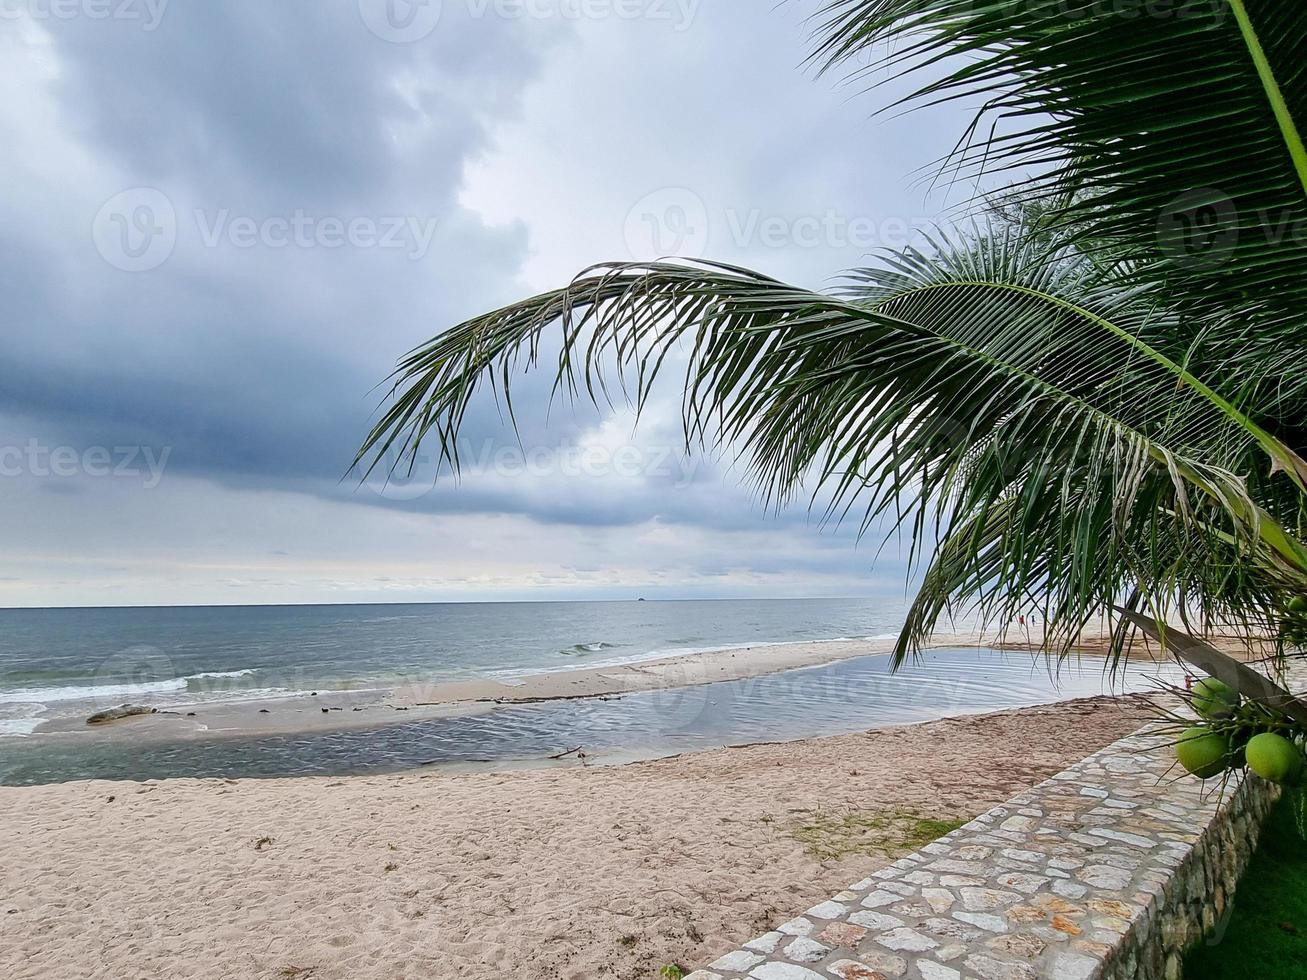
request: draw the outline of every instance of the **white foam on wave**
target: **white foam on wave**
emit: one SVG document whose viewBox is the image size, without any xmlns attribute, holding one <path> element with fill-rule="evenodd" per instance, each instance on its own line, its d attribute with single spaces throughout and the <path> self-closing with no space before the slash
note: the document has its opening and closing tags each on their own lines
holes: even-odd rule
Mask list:
<svg viewBox="0 0 1307 980">
<path fill-rule="evenodd" d="M 256 673 L 254 668 L 232 671 L 203 672 L 178 678 L 150 682 L 95 685 L 85 684 L 55 687 L 0 690 L 0 704 L 22 704 L 79 701 L 100 701 L 119 698 L 144 698 L 187 691 L 193 682 L 233 679 L 250 676 Z"/>
<path fill-rule="evenodd" d="M 0 717 L 0 737 L 28 737 L 47 719 L 42 716 L 46 706 L 42 704 L 20 704 L 1 709 L 4 713 Z"/>
<path fill-rule="evenodd" d="M 188 682 L 209 679 L 223 679 L 243 677 L 252 675 L 256 672 L 255 669 L 244 669 L 242 670 L 220 672 L 205 672 L 189 675 L 182 679 Z"/>
<path fill-rule="evenodd" d="M 46 720 L 42 718 L 19 718 L 17 719 L 0 719 L 0 738 L 9 737 L 28 737 Z"/>
<path fill-rule="evenodd" d="M 73 686 L 42 688 L 32 688 L 0 691 L 0 703 L 19 704 L 99 700 L 108 698 L 133 697 L 145 695 L 184 691 L 188 685 L 185 677 L 170 680 L 147 683 Z"/>
<path fill-rule="evenodd" d="M 183 699 L 175 699 L 169 702 L 168 707 L 172 709 L 200 706 L 212 706 L 216 704 L 235 704 L 249 702 L 276 700 L 285 700 L 310 697 L 312 692 L 280 688 L 265 688 L 234 691 L 214 691 L 211 698 L 196 697 L 206 692 L 189 692 L 189 696 Z M 331 693 L 355 693 L 351 692 L 329 692 Z"/>
<path fill-rule="evenodd" d="M 669 647 L 600 659 L 584 661 L 582 666 L 572 664 L 533 668 L 511 667 L 487 671 L 486 676 L 502 682 L 502 678 L 522 678 L 559 673 L 566 673 L 581 669 L 585 670 L 634 666 L 662 660 L 769 647 L 820 645 L 828 644 L 897 639 L 898 633 L 856 637 L 831 637 L 766 641 L 762 640 L 694 647 Z M 868 655 L 878 655 L 874 651 Z"/>
</svg>

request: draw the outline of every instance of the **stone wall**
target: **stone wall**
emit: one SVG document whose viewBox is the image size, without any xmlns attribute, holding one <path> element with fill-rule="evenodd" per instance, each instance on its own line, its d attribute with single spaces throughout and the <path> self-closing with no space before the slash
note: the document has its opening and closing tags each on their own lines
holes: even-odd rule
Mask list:
<svg viewBox="0 0 1307 980">
<path fill-rule="evenodd" d="M 1180 978 L 1183 951 L 1214 930 L 1255 845 L 1262 821 L 1279 791 L 1255 776 L 1220 787 L 1215 780 L 1205 785 L 1173 769 L 1169 739 L 1143 731 L 1117 742 L 944 837 L 690 975 L 691 980 L 1151 980 Z"/>
</svg>

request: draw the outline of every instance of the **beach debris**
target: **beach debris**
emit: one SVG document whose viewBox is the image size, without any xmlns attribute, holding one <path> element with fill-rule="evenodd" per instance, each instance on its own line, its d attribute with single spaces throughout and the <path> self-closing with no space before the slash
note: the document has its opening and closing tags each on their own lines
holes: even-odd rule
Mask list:
<svg viewBox="0 0 1307 980">
<path fill-rule="evenodd" d="M 137 716 L 149 715 L 157 713 L 157 709 L 145 706 L 125 704 L 123 705 L 93 714 L 87 718 L 86 723 L 90 725 L 102 724 Z"/>
<path fill-rule="evenodd" d="M 275 842 L 275 839 L 269 836 L 264 836 L 254 842 L 254 849 L 257 851 L 261 851 L 270 846 Z"/>
<path fill-rule="evenodd" d="M 263 714 L 267 714 L 271 712 L 270 711 L 269 709 L 263 708 L 265 709 L 260 709 L 259 713 Z"/>
<path fill-rule="evenodd" d="M 324 708 L 321 708 L 321 712 L 325 714 L 328 713 L 330 709 L 326 707 L 322 707 Z"/>
<path fill-rule="evenodd" d="M 659 971 L 659 977 L 665 980 L 683 980 L 687 975 L 685 971 L 681 966 L 674 964 L 669 964 L 662 967 Z"/>
<path fill-rule="evenodd" d="M 576 754 L 581 759 L 585 759 L 585 754 L 583 751 L 583 746 L 578 746 L 574 748 L 548 757 L 549 760 L 560 760 Z"/>
</svg>

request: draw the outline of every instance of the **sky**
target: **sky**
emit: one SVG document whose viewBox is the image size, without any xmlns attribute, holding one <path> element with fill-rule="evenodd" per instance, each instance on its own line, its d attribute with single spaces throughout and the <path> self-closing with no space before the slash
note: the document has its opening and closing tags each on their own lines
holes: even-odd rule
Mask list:
<svg viewBox="0 0 1307 980">
<path fill-rule="evenodd" d="M 476 402 L 464 428 L 465 466 L 458 480 L 362 481 L 346 472 L 383 399 L 382 383 L 401 354 L 465 318 L 567 282 L 591 262 L 683 255 L 732 261 L 814 288 L 945 214 L 957 202 L 920 181 L 921 173 L 950 148 L 966 121 L 959 107 L 876 116 L 901 83 L 870 96 L 803 66 L 818 0 L 751 5 L 683 0 L 0 0 L 0 278 L 7 349 L 0 364 L 0 606 L 135 605 L 904 594 L 902 549 L 822 522 L 800 501 L 778 513 L 765 507 L 728 450 L 707 458 L 684 453 L 674 376 L 637 421 L 629 408 L 551 403 L 547 373 L 522 378 L 516 437 L 491 399 Z"/>
</svg>

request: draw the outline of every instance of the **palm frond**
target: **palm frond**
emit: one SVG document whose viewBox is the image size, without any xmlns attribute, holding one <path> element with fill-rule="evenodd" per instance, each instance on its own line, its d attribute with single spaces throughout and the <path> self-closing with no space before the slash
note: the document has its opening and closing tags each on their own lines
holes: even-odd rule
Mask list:
<svg viewBox="0 0 1307 980">
<path fill-rule="evenodd" d="M 1209 310 L 1246 308 L 1270 327 L 1287 315 L 1300 335 L 1307 287 L 1307 155 L 1301 134 L 1307 129 L 1307 6 L 1275 0 L 1195 0 L 1163 7 L 1141 4 L 1108 8 L 1091 0 L 1031 0 L 1021 3 L 962 0 L 831 0 L 820 15 L 814 60 L 825 69 L 847 69 L 855 79 L 877 85 L 876 78 L 915 73 L 923 81 L 909 101 L 981 100 L 983 108 L 950 162 L 958 175 L 1009 174 L 1028 195 L 1049 201 L 1059 226 L 1083 249 L 1123 255 L 1149 280 L 1167 279 L 1173 301 L 1188 300 Z"/>
<path fill-rule="evenodd" d="M 878 523 L 913 529 L 914 556 L 930 550 L 929 529 L 941 554 L 972 555 L 947 576 L 926 576 L 933 593 L 904 632 L 903 650 L 913 647 L 954 599 L 990 601 L 990 612 L 1033 600 L 1047 609 L 1051 630 L 1068 638 L 1088 617 L 1140 583 L 1164 596 L 1183 590 L 1204 595 L 1213 612 L 1244 618 L 1268 615 L 1273 583 L 1246 570 L 1273 567 L 1279 579 L 1307 582 L 1307 548 L 1252 496 L 1243 474 L 1277 465 L 1291 475 L 1262 478 L 1290 485 L 1307 471 L 1293 452 L 1149 340 L 1170 341 L 1179 329 L 1166 305 L 1071 249 L 1054 247 L 1017 227 L 902 255 L 854 274 L 839 295 L 803 290 L 746 270 L 714 264 L 614 265 L 591 270 L 569 286 L 462 324 L 409 355 L 399 366 L 391 404 L 359 453 L 358 463 L 374 466 L 394 450 L 411 461 L 425 439 L 438 439 L 443 459 L 457 466 L 458 430 L 478 386 L 489 382 L 510 404 L 516 371 L 538 365 L 546 331 L 557 324 L 562 350 L 554 370 L 558 390 L 599 402 L 622 390 L 639 406 L 675 348 L 687 347 L 684 413 L 688 443 L 731 442 L 750 460 L 749 474 L 773 502 L 787 501 L 804 486 L 823 488 L 835 519 L 858 507 L 863 530 Z M 1003 513 L 1002 534 L 974 558 L 976 527 Z"/>
</svg>

